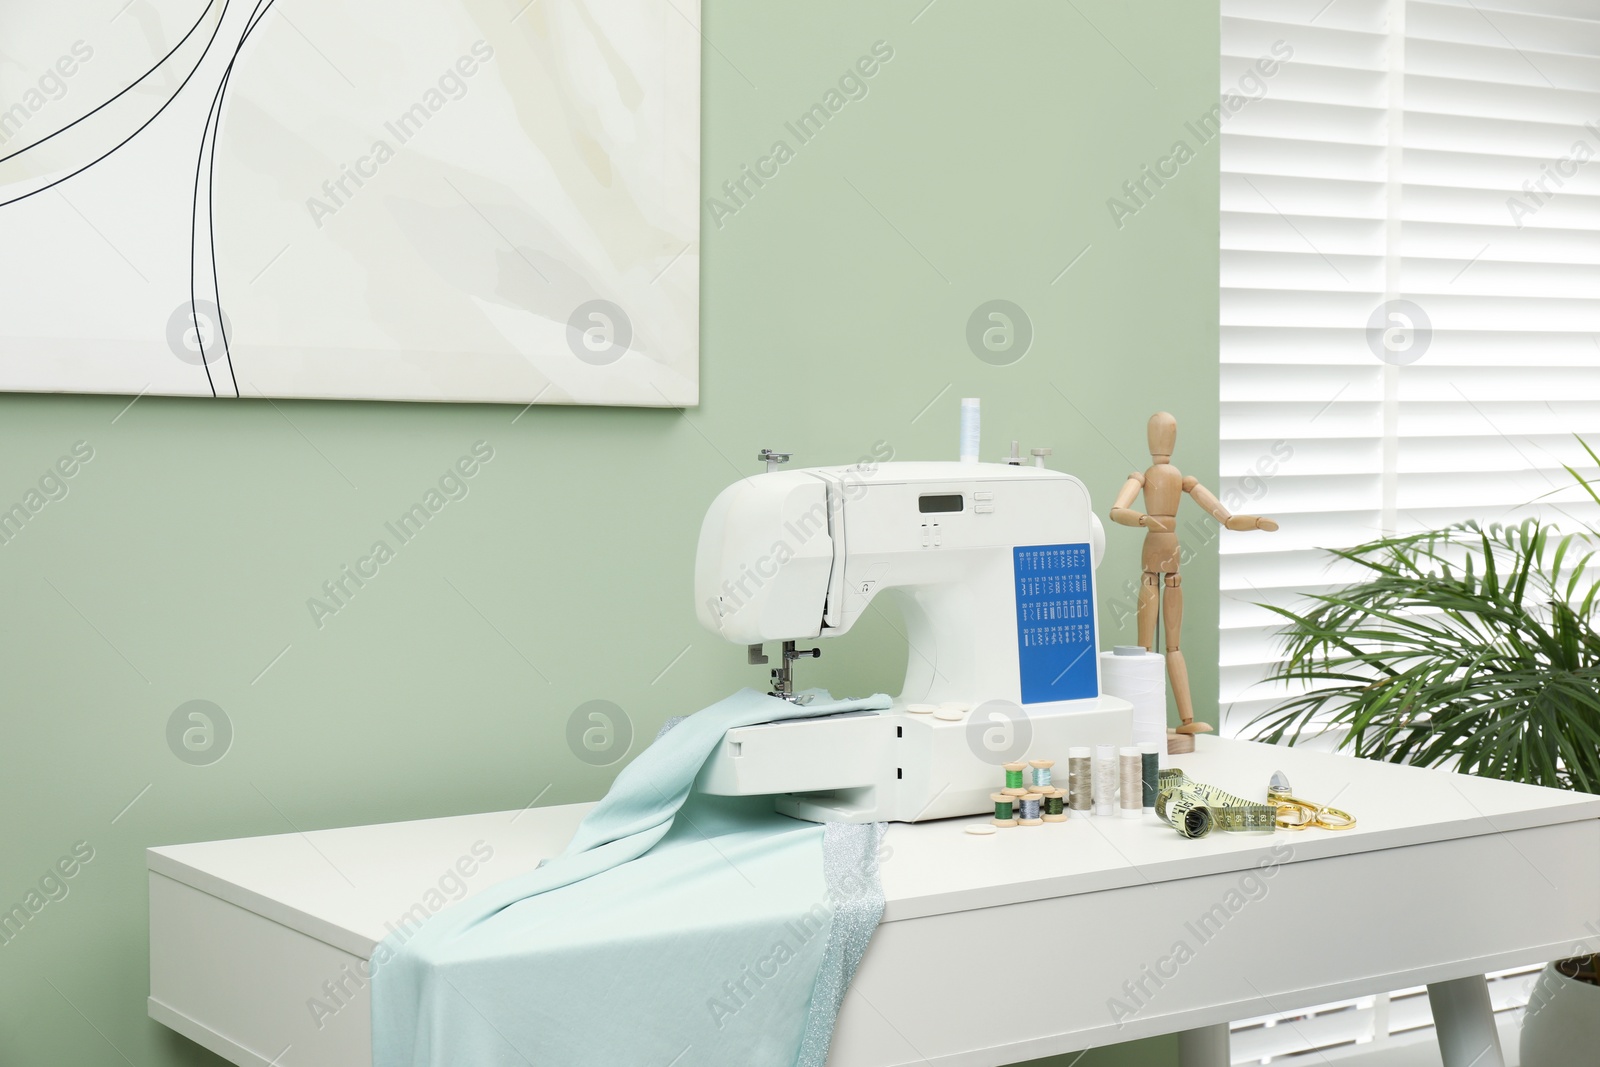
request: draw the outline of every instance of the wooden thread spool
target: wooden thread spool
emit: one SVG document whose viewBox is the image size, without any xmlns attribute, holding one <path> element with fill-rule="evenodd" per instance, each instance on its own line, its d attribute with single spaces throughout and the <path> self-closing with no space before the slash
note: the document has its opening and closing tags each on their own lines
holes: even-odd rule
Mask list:
<svg viewBox="0 0 1600 1067">
<path fill-rule="evenodd" d="M 1056 788 L 1045 795 L 1043 803 L 1043 812 L 1040 819 L 1045 822 L 1063 822 L 1067 820 L 1066 807 L 1066 796 L 1063 790 Z"/>
<path fill-rule="evenodd" d="M 1044 794 L 1053 787 L 1053 768 L 1055 761 L 1051 760 L 1032 760 L 1028 762 L 1032 770 L 1033 786 L 1035 790 Z"/>
<path fill-rule="evenodd" d="M 993 824 L 998 827 L 1009 827 L 1017 825 L 1014 809 L 1017 798 L 1009 793 L 995 793 L 990 796 L 995 805 L 995 813 L 993 819 Z"/>
</svg>

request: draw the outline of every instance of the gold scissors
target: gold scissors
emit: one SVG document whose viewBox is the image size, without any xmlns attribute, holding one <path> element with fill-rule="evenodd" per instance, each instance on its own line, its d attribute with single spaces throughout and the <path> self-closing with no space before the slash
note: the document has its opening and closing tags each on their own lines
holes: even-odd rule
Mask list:
<svg viewBox="0 0 1600 1067">
<path fill-rule="evenodd" d="M 1313 827 L 1333 831 L 1341 831 L 1355 828 L 1357 820 L 1347 812 L 1333 807 L 1304 800 L 1293 795 L 1287 776 L 1281 771 L 1274 771 L 1268 787 L 1268 801 L 1277 807 L 1276 825 L 1278 829 L 1297 831 Z"/>
</svg>

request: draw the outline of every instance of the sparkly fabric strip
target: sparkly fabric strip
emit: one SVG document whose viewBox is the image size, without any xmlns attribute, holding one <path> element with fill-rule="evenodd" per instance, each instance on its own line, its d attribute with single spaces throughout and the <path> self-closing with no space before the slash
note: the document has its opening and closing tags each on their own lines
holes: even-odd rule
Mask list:
<svg viewBox="0 0 1600 1067">
<path fill-rule="evenodd" d="M 884 899 L 878 863 L 878 849 L 887 823 L 827 823 L 823 835 L 824 875 L 832 920 L 822 962 L 814 988 L 797 1067 L 824 1067 L 838 1011 L 852 978 L 884 911 Z"/>
</svg>

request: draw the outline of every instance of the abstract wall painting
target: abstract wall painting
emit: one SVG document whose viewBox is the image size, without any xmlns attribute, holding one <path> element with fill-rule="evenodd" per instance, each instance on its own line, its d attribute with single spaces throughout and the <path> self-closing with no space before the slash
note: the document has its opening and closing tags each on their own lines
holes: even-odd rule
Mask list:
<svg viewBox="0 0 1600 1067">
<path fill-rule="evenodd" d="M 9 4 L 0 18 L 0 390 L 23 391 L 682 407 L 698 402 L 699 4 L 682 0 L 99 0 L 75 5 Z"/>
</svg>

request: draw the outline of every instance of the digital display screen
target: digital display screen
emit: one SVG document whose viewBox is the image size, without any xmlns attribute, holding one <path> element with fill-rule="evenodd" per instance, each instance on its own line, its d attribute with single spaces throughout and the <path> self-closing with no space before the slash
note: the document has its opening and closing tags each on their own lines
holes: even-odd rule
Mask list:
<svg viewBox="0 0 1600 1067">
<path fill-rule="evenodd" d="M 935 513 L 957 513 L 963 511 L 963 494 L 955 493 L 953 494 L 935 494 L 923 495 L 919 497 L 919 511 L 924 514 Z"/>
</svg>

